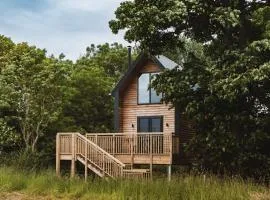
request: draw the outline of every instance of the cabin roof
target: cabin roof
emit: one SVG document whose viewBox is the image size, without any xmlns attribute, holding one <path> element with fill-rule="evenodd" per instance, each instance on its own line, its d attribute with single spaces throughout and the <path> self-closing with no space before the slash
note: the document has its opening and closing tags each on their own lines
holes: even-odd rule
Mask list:
<svg viewBox="0 0 270 200">
<path fill-rule="evenodd" d="M 176 67 L 177 66 L 181 66 L 167 57 L 163 55 L 156 55 L 158 56 L 154 56 L 159 62 L 163 67 L 164 68 L 168 69 L 172 69 Z"/>
<path fill-rule="evenodd" d="M 175 62 L 163 55 L 157 55 L 155 56 L 144 53 L 141 53 L 131 65 L 127 71 L 122 77 L 115 87 L 112 91 L 112 95 L 114 95 L 116 91 L 124 85 L 128 79 L 130 79 L 136 70 L 136 67 L 141 64 L 145 61 L 149 59 L 153 61 L 156 64 L 162 69 L 172 69 L 178 66 L 182 67 L 181 66 Z"/>
</svg>

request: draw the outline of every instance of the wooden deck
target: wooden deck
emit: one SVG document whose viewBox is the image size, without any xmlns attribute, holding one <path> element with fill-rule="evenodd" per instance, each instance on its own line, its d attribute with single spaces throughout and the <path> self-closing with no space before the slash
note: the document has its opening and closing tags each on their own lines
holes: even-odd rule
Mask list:
<svg viewBox="0 0 270 200">
<path fill-rule="evenodd" d="M 112 133 L 87 134 L 86 137 L 78 133 L 58 133 L 56 143 L 56 171 L 59 176 L 60 172 L 60 160 L 71 160 L 71 176 L 73 177 L 75 173 L 75 161 L 78 161 L 85 165 L 85 177 L 87 178 L 88 169 L 92 170 L 96 174 L 101 177 L 122 178 L 120 177 L 133 178 L 142 178 L 147 179 L 152 176 L 152 165 L 155 164 L 172 165 L 172 135 L 164 133 L 146 133 L 134 134 Z M 133 164 L 149 164 L 149 169 L 134 169 Z"/>
<path fill-rule="evenodd" d="M 172 164 L 172 134 L 154 133 L 127 134 L 119 133 L 86 133 L 86 138 L 108 153 L 122 162 L 128 164 Z M 60 135 L 59 142 L 60 143 L 59 156 L 60 160 L 72 160 L 72 135 L 68 133 L 63 133 Z M 79 148 L 77 151 L 81 151 Z M 80 148 L 80 146 L 76 147 Z"/>
</svg>

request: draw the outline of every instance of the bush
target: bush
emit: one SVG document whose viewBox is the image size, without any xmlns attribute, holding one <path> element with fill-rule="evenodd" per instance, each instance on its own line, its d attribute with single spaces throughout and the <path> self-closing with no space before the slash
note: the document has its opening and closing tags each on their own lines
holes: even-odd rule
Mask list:
<svg viewBox="0 0 270 200">
<path fill-rule="evenodd" d="M 34 172 L 39 171 L 43 169 L 47 169 L 50 165 L 51 157 L 50 157 L 43 152 L 34 152 L 26 150 L 26 151 L 13 152 L 9 153 L 3 153 L 0 157 L 0 161 L 2 166 L 11 166 L 17 170 L 30 171 Z"/>
</svg>

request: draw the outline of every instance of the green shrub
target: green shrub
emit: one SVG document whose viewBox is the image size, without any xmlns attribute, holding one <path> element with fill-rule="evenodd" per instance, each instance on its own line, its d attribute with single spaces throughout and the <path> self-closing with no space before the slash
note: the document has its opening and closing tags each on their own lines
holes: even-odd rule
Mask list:
<svg viewBox="0 0 270 200">
<path fill-rule="evenodd" d="M 3 153 L 0 156 L 0 166 L 11 166 L 19 170 L 30 171 L 34 172 L 39 170 L 48 168 L 49 166 L 49 161 L 47 161 L 51 158 L 46 157 L 43 152 L 21 151 L 23 150 L 17 152 Z"/>
</svg>

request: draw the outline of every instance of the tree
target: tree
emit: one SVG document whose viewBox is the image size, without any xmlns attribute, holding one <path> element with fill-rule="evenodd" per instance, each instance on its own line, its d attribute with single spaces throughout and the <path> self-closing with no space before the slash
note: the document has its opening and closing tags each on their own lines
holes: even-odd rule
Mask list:
<svg viewBox="0 0 270 200">
<path fill-rule="evenodd" d="M 4 67 L 3 64 L 6 60 L 4 60 L 8 58 L 5 55 L 9 53 L 10 50 L 14 48 L 15 44 L 12 41 L 12 40 L 2 35 L 0 35 L 0 74 L 3 67 Z"/>
<path fill-rule="evenodd" d="M 63 96 L 63 85 L 68 77 L 67 67 L 68 65 L 55 59 L 50 59 L 46 57 L 45 50 L 38 49 L 35 47 L 31 47 L 26 43 L 22 43 L 16 45 L 13 49 L 4 56 L 4 67 L 0 75 L 0 104 L 13 110 L 14 114 L 13 118 L 17 120 L 20 132 L 26 148 L 28 150 L 35 151 L 38 141 L 43 134 L 49 123 L 57 119 L 58 114 L 60 113 Z"/>
<path fill-rule="evenodd" d="M 119 79 L 124 73 L 127 69 L 128 63 L 128 57 L 127 48 L 122 46 L 121 44 L 116 43 L 110 44 L 106 43 L 99 45 L 95 46 L 94 44 L 91 44 L 91 46 L 86 48 L 86 54 L 81 58 L 77 60 L 77 64 L 82 65 L 93 66 L 97 66 L 103 69 L 105 73 L 109 76 L 114 78 L 115 81 L 118 81 Z"/>
<path fill-rule="evenodd" d="M 152 0 L 146 1 L 135 1 L 124 1 L 116 11 L 116 19 L 110 22 L 111 29 L 115 33 L 122 29 L 126 30 L 125 37 L 128 41 L 140 42 L 142 48 L 154 53 L 167 52 L 169 48 L 173 51 L 179 49 L 186 54 L 183 64 L 184 70 L 175 69 L 164 73 L 157 78 L 154 85 L 158 91 L 164 93 L 164 101 L 171 102 L 175 105 L 179 106 L 184 114 L 188 115 L 190 119 L 196 121 L 197 132 L 189 148 L 195 155 L 201 167 L 218 171 L 237 172 L 247 175 L 252 175 L 256 177 L 268 174 L 270 160 L 269 147 L 270 143 L 269 128 L 270 117 L 269 113 L 270 61 L 270 8 L 267 1 L 232 0 L 228 1 L 179 0 L 159 1 Z M 198 44 L 191 51 L 189 47 L 192 43 Z"/>
<path fill-rule="evenodd" d="M 257 10 L 257 9 L 267 7 L 268 3 L 264 0 L 258 1 L 239 0 L 223 1 L 216 1 L 206 2 L 202 0 L 195 1 L 193 0 L 171 0 L 165 1 L 157 0 L 140 1 L 136 0 L 122 2 L 120 6 L 115 12 L 116 18 L 109 22 L 111 28 L 114 33 L 118 33 L 121 29 L 125 30 L 125 39 L 130 42 L 134 41 L 139 43 L 143 49 L 148 49 L 153 52 L 164 51 L 164 47 L 178 47 L 182 45 L 181 36 L 193 39 L 199 42 L 218 45 L 221 44 L 222 47 L 218 48 L 218 53 L 228 48 L 244 47 L 246 43 L 250 39 L 254 39 L 260 34 L 260 30 L 253 26 L 251 14 Z M 254 31 L 259 31 L 256 35 Z"/>
<path fill-rule="evenodd" d="M 65 131 L 96 132 L 109 132 L 113 130 L 113 98 L 110 93 L 116 83 L 127 69 L 128 57 L 127 48 L 117 43 L 109 44 L 108 43 L 95 46 L 93 44 L 86 49 L 86 54 L 76 61 L 74 65 L 74 69 L 71 76 L 71 80 L 68 93 L 70 94 L 70 98 L 64 105 L 64 109 L 60 119 L 56 126 L 58 130 Z"/>
<path fill-rule="evenodd" d="M 65 127 L 70 127 L 71 130 L 79 130 L 85 132 L 107 132 L 113 129 L 112 123 L 113 115 L 113 99 L 110 93 L 114 85 L 127 68 L 127 49 L 118 43 L 110 44 L 106 43 L 98 46 L 92 45 L 86 49 L 86 54 L 75 62 L 75 69 L 72 74 L 72 79 L 70 87 L 72 88 L 72 95 L 68 103 L 65 107 L 63 115 L 65 122 L 64 121 Z"/>
<path fill-rule="evenodd" d="M 67 104 L 65 104 L 63 114 L 64 118 L 67 122 L 66 127 L 69 127 L 70 130 L 79 130 L 85 132 L 107 132 L 112 130 L 113 106 L 112 96 L 110 94 L 113 84 L 113 78 L 109 77 L 104 71 L 102 67 L 98 66 L 88 66 L 76 64 L 76 68 L 71 75 L 72 80 L 70 86 L 72 89 L 72 93 L 70 98 Z"/>
</svg>

